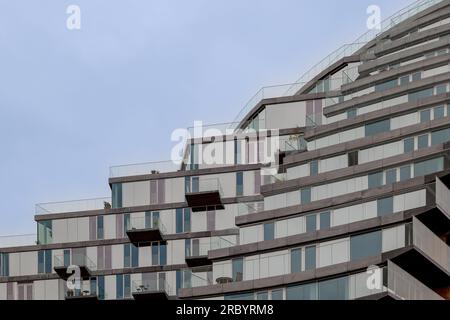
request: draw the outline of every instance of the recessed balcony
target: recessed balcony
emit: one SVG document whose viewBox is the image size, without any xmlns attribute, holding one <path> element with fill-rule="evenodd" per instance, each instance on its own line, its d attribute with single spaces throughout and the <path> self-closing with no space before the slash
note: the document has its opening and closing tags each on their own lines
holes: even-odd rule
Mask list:
<svg viewBox="0 0 450 320">
<path fill-rule="evenodd" d="M 169 300 L 170 296 L 169 297 L 171 290 L 165 278 L 161 278 L 159 279 L 150 279 L 134 281 L 132 283 L 132 295 L 135 300 Z"/>
<path fill-rule="evenodd" d="M 161 219 L 150 216 L 144 217 L 138 217 L 130 219 L 130 225 L 126 233 L 131 243 L 142 246 L 147 243 L 150 243 L 154 241 L 163 241 L 166 233 L 166 229 L 164 225 L 161 221 Z"/>
<path fill-rule="evenodd" d="M 187 188 L 185 193 L 185 197 L 189 207 L 191 207 L 193 212 L 199 212 L 208 210 L 208 207 L 212 207 L 216 210 L 224 209 L 224 206 L 222 202 L 223 193 L 221 185 L 218 179 L 200 179 Z"/>
<path fill-rule="evenodd" d="M 77 272 L 78 268 L 80 278 L 85 280 L 90 278 L 92 271 L 96 271 L 96 265 L 84 254 L 72 254 L 70 255 L 58 255 L 54 257 L 54 269 L 55 271 L 61 279 L 66 280 L 72 275 Z"/>
</svg>

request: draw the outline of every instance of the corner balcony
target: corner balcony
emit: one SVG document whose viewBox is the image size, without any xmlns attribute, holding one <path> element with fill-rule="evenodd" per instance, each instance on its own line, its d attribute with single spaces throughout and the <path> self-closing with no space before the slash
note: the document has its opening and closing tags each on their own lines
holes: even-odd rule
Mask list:
<svg viewBox="0 0 450 320">
<path fill-rule="evenodd" d="M 170 287 L 165 279 L 149 279 L 145 280 L 132 281 L 132 295 L 135 300 L 152 300 L 161 301 L 170 299 L 169 295 L 171 291 Z"/>
<path fill-rule="evenodd" d="M 80 274 L 81 279 L 85 280 L 91 278 L 92 272 L 96 270 L 96 265 L 84 254 L 74 254 L 70 255 L 56 255 L 54 258 L 54 270 L 58 275 L 61 279 L 66 280 L 75 272 L 72 270 L 70 271 L 68 270 L 70 266 L 74 266 L 79 268 Z"/>
<path fill-rule="evenodd" d="M 212 238 L 205 238 L 199 239 L 199 244 L 193 244 L 185 249 L 185 256 L 186 264 L 191 268 L 195 268 L 205 266 L 212 266 L 212 260 L 208 256 L 208 252 L 211 250 L 221 249 L 237 245 L 236 243 L 222 237 L 214 237 Z"/>
<path fill-rule="evenodd" d="M 222 202 L 223 192 L 219 179 L 214 178 L 210 179 L 200 179 L 197 184 L 193 185 L 186 191 L 185 196 L 187 202 L 192 211 L 195 212 L 207 211 L 208 207 L 212 207 L 218 210 L 224 209 L 224 206 Z"/>
<path fill-rule="evenodd" d="M 164 225 L 159 218 L 149 217 L 134 217 L 130 219 L 130 225 L 126 233 L 131 243 L 142 246 L 150 243 L 154 241 L 163 241 L 166 233 L 166 229 Z"/>
</svg>

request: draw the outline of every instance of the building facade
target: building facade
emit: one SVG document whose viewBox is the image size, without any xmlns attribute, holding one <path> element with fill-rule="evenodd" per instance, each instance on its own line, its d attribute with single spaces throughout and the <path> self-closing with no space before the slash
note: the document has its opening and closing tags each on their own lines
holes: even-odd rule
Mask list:
<svg viewBox="0 0 450 320">
<path fill-rule="evenodd" d="M 343 47 L 322 62 L 294 84 L 260 91 L 244 110 L 236 125 L 197 129 L 201 132 L 188 138 L 182 161 L 175 169 L 172 162 L 153 163 L 112 167 L 110 173 L 111 198 L 40 204 L 36 206 L 37 242 L 29 245 L 0 247 L 0 299 L 16 300 L 111 299 L 244 299 L 248 300 L 411 299 L 450 299 L 450 0 L 422 0 L 412 4 L 381 25 L 382 30 L 371 30 L 354 44 Z"/>
</svg>

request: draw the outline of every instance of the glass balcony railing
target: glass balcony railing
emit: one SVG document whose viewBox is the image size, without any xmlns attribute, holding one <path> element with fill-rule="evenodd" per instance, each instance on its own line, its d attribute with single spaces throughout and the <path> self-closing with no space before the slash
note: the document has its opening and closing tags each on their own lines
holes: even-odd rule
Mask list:
<svg viewBox="0 0 450 320">
<path fill-rule="evenodd" d="M 37 234 L 22 234 L 20 235 L 10 235 L 0 236 L 0 248 L 23 246 L 36 245 Z"/>
<path fill-rule="evenodd" d="M 95 264 L 88 256 L 84 254 L 72 253 L 73 254 L 61 255 L 55 255 L 53 261 L 53 267 L 55 268 L 59 268 L 68 267 L 72 265 L 82 267 L 88 268 L 90 272 L 91 271 L 95 271 L 97 269 Z"/>
<path fill-rule="evenodd" d="M 132 282 L 132 294 L 136 299 L 136 294 L 141 295 L 156 295 L 160 294 L 168 296 L 172 294 L 171 286 L 170 286 L 165 278 L 160 277 L 158 278 L 153 278 L 137 280 Z"/>
<path fill-rule="evenodd" d="M 180 270 L 183 272 L 183 277 L 182 288 L 193 288 L 211 285 L 213 284 L 212 280 L 207 276 L 205 272 L 201 273 L 202 275 L 201 274 L 192 272 L 193 271 L 189 269 Z"/>
<path fill-rule="evenodd" d="M 86 199 L 80 200 L 66 201 L 60 202 L 40 203 L 35 205 L 35 212 L 37 215 L 62 213 L 83 211 L 98 210 L 106 208 L 111 208 L 111 197 L 103 197 L 105 198 Z"/>
<path fill-rule="evenodd" d="M 180 171 L 182 167 L 181 163 L 177 163 L 171 160 L 163 161 L 132 164 L 113 166 L 110 167 L 110 178 L 144 175 L 153 174 L 172 172 Z"/>
<path fill-rule="evenodd" d="M 221 237 L 214 237 L 207 239 L 204 238 L 198 239 L 199 243 L 195 245 L 193 244 L 189 247 L 185 247 L 185 256 L 189 258 L 197 257 L 202 256 L 207 256 L 210 250 L 215 250 L 234 246 L 236 245 L 236 241 L 233 242 L 232 240 Z"/>
<path fill-rule="evenodd" d="M 260 212 L 264 211 L 264 203 L 263 201 L 259 201 L 257 202 L 237 203 L 237 216 L 251 214 Z"/>
<path fill-rule="evenodd" d="M 223 190 L 219 179 L 217 178 L 209 178 L 207 179 L 199 179 L 197 185 L 192 185 L 190 189 L 186 190 L 186 194 L 198 193 L 207 192 L 211 192 L 218 191 L 221 197 L 223 196 Z"/>
<path fill-rule="evenodd" d="M 131 217 L 130 219 L 130 223 L 126 231 L 131 230 L 156 229 L 158 229 L 162 234 L 166 234 L 167 230 L 161 219 L 159 218 L 154 217 L 150 216 L 145 216 L 147 217 Z"/>
</svg>

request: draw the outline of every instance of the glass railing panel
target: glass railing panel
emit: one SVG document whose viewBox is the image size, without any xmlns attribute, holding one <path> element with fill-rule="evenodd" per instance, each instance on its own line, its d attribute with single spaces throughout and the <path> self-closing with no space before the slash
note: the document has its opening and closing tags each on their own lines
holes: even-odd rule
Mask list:
<svg viewBox="0 0 450 320">
<path fill-rule="evenodd" d="M 0 248 L 23 246 L 36 245 L 36 239 L 37 235 L 35 234 L 22 234 L 20 235 L 10 235 L 0 236 Z"/>
<path fill-rule="evenodd" d="M 132 281 L 132 292 L 135 293 L 145 293 L 160 292 L 164 292 L 168 295 L 172 293 L 171 288 L 171 287 L 166 279 L 161 277 L 156 277 L 158 278 L 151 278 Z"/>
<path fill-rule="evenodd" d="M 83 267 L 87 267 L 89 270 L 93 271 L 97 269 L 96 265 L 94 263 L 87 255 L 83 254 L 71 253 L 73 254 L 67 255 L 62 254 L 60 255 L 55 255 L 53 259 L 53 267 L 68 267 L 72 265 L 77 266 Z"/>
<path fill-rule="evenodd" d="M 111 197 L 104 197 L 100 198 L 77 200 L 59 202 L 41 203 L 35 205 L 35 213 L 39 215 L 42 214 L 51 214 L 83 211 L 98 210 L 106 208 L 111 208 Z"/>
<path fill-rule="evenodd" d="M 154 229 L 159 229 L 162 234 L 166 234 L 167 230 L 161 219 L 151 216 L 146 216 L 144 217 L 130 217 L 130 222 L 128 226 L 128 230 L 133 230 Z"/>
<path fill-rule="evenodd" d="M 181 164 L 170 160 L 165 161 L 149 162 L 143 163 L 131 164 L 112 166 L 110 168 L 110 178 L 144 175 L 172 172 L 181 171 Z"/>
</svg>

